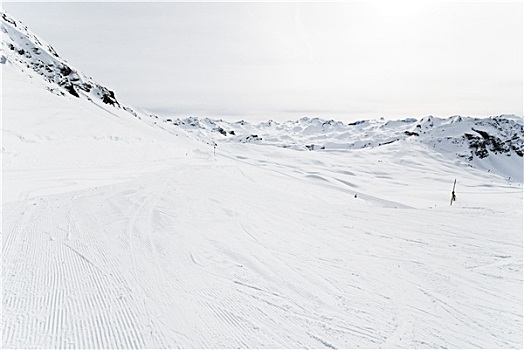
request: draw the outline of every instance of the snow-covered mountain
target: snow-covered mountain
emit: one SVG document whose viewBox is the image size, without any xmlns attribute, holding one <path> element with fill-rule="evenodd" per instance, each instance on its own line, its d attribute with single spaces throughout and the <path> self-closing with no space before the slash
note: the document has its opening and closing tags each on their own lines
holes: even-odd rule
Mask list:
<svg viewBox="0 0 524 350">
<path fill-rule="evenodd" d="M 99 84 L 78 70 L 70 66 L 64 59 L 59 56 L 55 49 L 30 31 L 27 27 L 4 12 L 2 14 L 3 50 L 2 61 L 8 60 L 30 75 L 41 75 L 48 83 L 47 90 L 63 95 L 67 93 L 75 97 L 98 101 L 124 110 L 139 118 L 162 120 L 167 125 L 172 124 L 190 132 L 202 141 L 255 143 L 302 150 L 343 150 L 376 147 L 403 141 L 423 144 L 449 157 L 462 159 L 479 168 L 522 181 L 522 173 L 524 149 L 524 126 L 522 117 L 511 115 L 502 115 L 489 118 L 478 118 L 455 116 L 444 119 L 429 116 L 421 119 L 409 118 L 397 121 L 375 120 L 364 120 L 346 124 L 339 121 L 305 117 L 299 120 L 281 123 L 270 120 L 259 124 L 251 124 L 245 121 L 231 122 L 206 118 L 189 117 L 184 119 L 163 117 L 143 113 L 139 115 L 129 107 L 121 106 L 117 100 L 113 91 Z"/>
<path fill-rule="evenodd" d="M 27 27 L 4 12 L 2 12 L 2 46 L 3 52 L 2 61 L 9 59 L 12 63 L 25 70 L 31 74 L 35 73 L 40 75 L 48 81 L 57 85 L 63 89 L 55 89 L 50 85 L 50 91 L 54 91 L 62 95 L 65 91 L 75 97 L 85 96 L 89 98 L 94 98 L 102 101 L 103 103 L 115 106 L 119 106 L 113 91 L 96 83 L 93 79 L 86 76 L 76 69 L 72 67 L 63 59 L 58 54 L 54 48 L 29 30 Z"/>
<path fill-rule="evenodd" d="M 359 149 L 383 146 L 397 142 L 417 143 L 429 147 L 450 158 L 461 159 L 474 166 L 522 181 L 522 162 L 524 151 L 524 128 L 522 118 L 512 115 L 503 115 L 489 118 L 478 118 L 455 116 L 445 119 L 428 116 L 419 120 L 412 118 L 397 121 L 375 120 L 363 120 L 347 124 L 339 121 L 305 117 L 299 120 L 281 123 L 274 121 L 270 121 L 252 125 L 244 120 L 234 123 L 206 118 L 164 119 L 164 121 L 183 128 L 205 139 L 210 139 L 216 142 L 230 142 L 255 143 L 299 150 L 321 150 L 326 151 Z"/>
<path fill-rule="evenodd" d="M 175 130 L 156 123 L 156 119 L 143 113 L 138 113 L 118 102 L 113 92 L 68 64 L 51 46 L 18 21 L 2 11 L 0 18 L 2 37 L 1 63 L 3 88 L 2 124 L 2 158 L 4 181 L 13 175 L 13 182 L 3 188 L 3 200 L 17 199 L 20 194 L 43 190 L 52 192 L 54 184 L 67 182 L 71 172 L 75 173 L 80 168 L 94 170 L 86 173 L 85 180 L 70 181 L 70 188 L 81 188 L 87 186 L 93 181 L 90 177 L 103 178 L 110 182 L 119 177 L 148 171 L 143 162 L 148 162 L 152 166 L 187 152 L 202 142 L 191 140 L 182 129 Z M 55 175 L 46 184 L 36 181 L 33 176 L 19 177 L 16 172 L 22 169 L 32 169 L 37 177 L 39 171 L 55 170 Z"/>
<path fill-rule="evenodd" d="M 176 119 L 136 112 L 118 102 L 114 94 L 65 62 L 54 50 L 17 21 L 2 12 L 2 286 L 2 348 L 90 348 L 95 349 L 170 348 L 523 348 L 522 119 L 510 116 L 479 119 L 461 117 L 363 121 L 349 124 L 315 119 L 254 124 L 244 121 L 233 123 L 203 118 Z M 455 178 L 457 201 L 449 202 Z"/>
</svg>

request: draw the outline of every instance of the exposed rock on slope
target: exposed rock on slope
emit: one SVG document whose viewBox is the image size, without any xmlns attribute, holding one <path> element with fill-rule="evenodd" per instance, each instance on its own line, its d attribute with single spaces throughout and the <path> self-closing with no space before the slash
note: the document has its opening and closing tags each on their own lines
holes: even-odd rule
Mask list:
<svg viewBox="0 0 524 350">
<path fill-rule="evenodd" d="M 23 24 L 2 11 L 1 13 L 2 49 L 3 50 L 2 61 L 4 65 L 8 61 L 17 65 L 31 74 L 35 73 L 43 77 L 50 83 L 49 90 L 62 95 L 66 92 L 76 97 L 86 96 L 88 98 L 101 101 L 105 104 L 121 107 L 115 96 L 114 92 L 96 82 L 71 66 L 66 61 L 60 57 L 53 47 L 45 42 L 33 33 Z"/>
</svg>

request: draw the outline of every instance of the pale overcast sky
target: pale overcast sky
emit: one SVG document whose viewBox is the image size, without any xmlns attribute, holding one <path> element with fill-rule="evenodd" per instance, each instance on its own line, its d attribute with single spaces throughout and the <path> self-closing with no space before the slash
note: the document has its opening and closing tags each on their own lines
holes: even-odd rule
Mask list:
<svg viewBox="0 0 524 350">
<path fill-rule="evenodd" d="M 4 9 L 49 43 L 73 66 L 115 91 L 117 98 L 125 103 L 167 116 L 206 116 L 236 120 L 290 119 L 305 116 L 350 120 L 381 117 L 390 118 L 461 115 L 486 116 L 507 113 L 523 115 L 523 2 L 464 2 L 386 1 L 382 2 L 296 3 L 183 3 L 179 2 L 147 3 L 122 2 L 118 3 L 33 3 L 3 2 Z"/>
</svg>

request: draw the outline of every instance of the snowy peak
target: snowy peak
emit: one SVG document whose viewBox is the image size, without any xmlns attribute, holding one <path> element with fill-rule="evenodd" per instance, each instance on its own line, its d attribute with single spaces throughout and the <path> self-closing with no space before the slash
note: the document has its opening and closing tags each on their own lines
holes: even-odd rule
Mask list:
<svg viewBox="0 0 524 350">
<path fill-rule="evenodd" d="M 503 155 L 510 156 L 514 154 L 519 157 L 523 158 L 524 144 L 524 128 L 521 119 L 520 122 L 510 116 L 498 116 L 484 119 L 466 119 L 454 117 L 444 123 L 434 131 L 430 140 L 441 142 L 448 139 L 453 141 L 453 143 L 464 143 L 467 147 L 469 151 L 461 156 L 467 156 L 470 161 L 476 158 L 482 159 L 492 155 Z M 439 133 L 447 135 L 446 137 L 436 137 Z"/>
<path fill-rule="evenodd" d="M 0 61 L 3 64 L 9 63 L 17 66 L 31 76 L 38 75 L 44 78 L 48 83 L 48 89 L 52 92 L 60 95 L 69 94 L 78 98 L 83 97 L 117 107 L 121 107 L 115 96 L 114 92 L 96 82 L 68 64 L 65 60 L 60 57 L 54 48 L 29 30 L 23 23 L 13 18 L 2 10 L 0 21 L 2 33 L 2 55 Z"/>
</svg>

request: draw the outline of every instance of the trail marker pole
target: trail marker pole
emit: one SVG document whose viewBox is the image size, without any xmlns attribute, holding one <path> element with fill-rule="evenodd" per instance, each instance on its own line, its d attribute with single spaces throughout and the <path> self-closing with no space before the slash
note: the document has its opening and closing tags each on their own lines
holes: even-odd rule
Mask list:
<svg viewBox="0 0 524 350">
<path fill-rule="evenodd" d="M 450 206 L 452 205 L 453 201 L 456 201 L 455 189 L 456 183 L 456 178 L 453 185 L 453 189 L 451 195 Z"/>
</svg>

